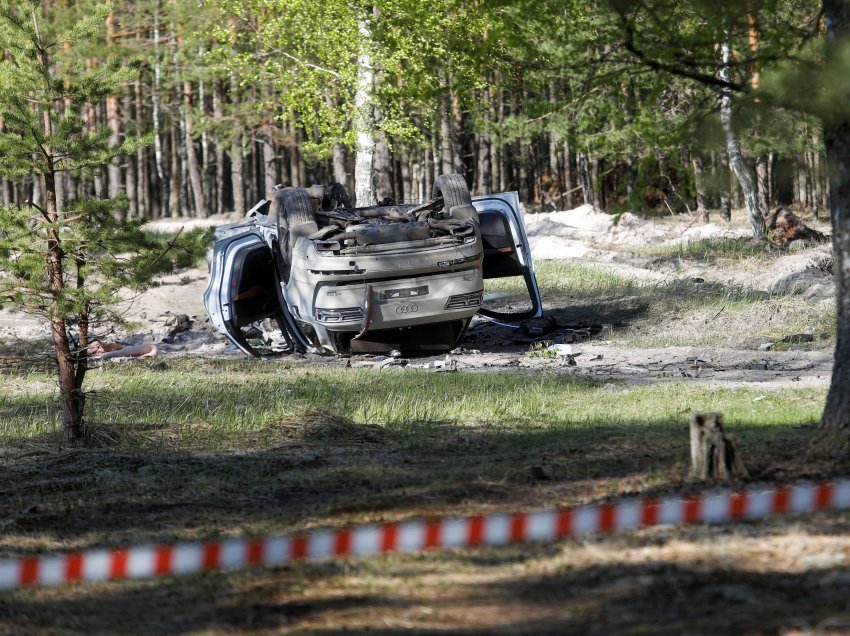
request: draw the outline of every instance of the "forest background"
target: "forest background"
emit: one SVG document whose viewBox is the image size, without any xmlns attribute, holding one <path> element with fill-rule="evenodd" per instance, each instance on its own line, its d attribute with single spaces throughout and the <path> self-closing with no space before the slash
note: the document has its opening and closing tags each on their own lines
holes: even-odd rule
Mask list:
<svg viewBox="0 0 850 636">
<path fill-rule="evenodd" d="M 527 204 L 563 210 L 584 202 L 612 211 L 691 212 L 706 220 L 709 208 L 728 218 L 730 207 L 744 204 L 741 189 L 730 170 L 721 112 L 724 90 L 733 98 L 734 135 L 756 176 L 762 215 L 776 205 L 795 205 L 820 215 L 829 205 L 820 119 L 784 107 L 806 93 L 805 68 L 822 63 L 824 44 L 820 1 L 810 0 L 716 3 L 589 3 L 574 1 L 441 0 L 431 3 L 390 0 L 371 2 L 284 0 L 147 0 L 115 3 L 98 38 L 82 47 L 86 67 L 94 71 L 112 59 L 141 64 L 139 78 L 86 110 L 91 131 L 108 125 L 113 146 L 133 138 L 143 142 L 133 156 L 117 158 L 103 169 L 61 175 L 58 199 L 128 195 L 130 218 L 194 217 L 247 209 L 279 183 L 300 186 L 338 181 L 355 190 L 355 156 L 368 160 L 373 201 L 419 202 L 428 197 L 437 174 L 461 172 L 475 193 L 516 190 Z M 93 11 L 97 2 L 82 0 L 43 3 L 46 21 L 61 29 Z M 0 181 L 3 205 L 41 202 L 44 196 L 39 178 Z M 730 51 L 724 62 L 722 42 Z"/>
</svg>

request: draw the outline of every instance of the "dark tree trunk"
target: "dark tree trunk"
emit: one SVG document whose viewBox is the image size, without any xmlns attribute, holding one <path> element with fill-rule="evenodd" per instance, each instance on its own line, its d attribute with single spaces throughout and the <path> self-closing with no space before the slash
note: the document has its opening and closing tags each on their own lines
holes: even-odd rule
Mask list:
<svg viewBox="0 0 850 636">
<path fill-rule="evenodd" d="M 171 159 L 169 184 L 170 182 L 170 203 L 172 216 L 182 216 L 186 213 L 182 206 L 180 182 L 180 163 L 178 137 L 178 130 L 176 126 L 172 126 L 170 133 L 170 151 Z"/>
<path fill-rule="evenodd" d="M 696 215 L 699 222 L 707 223 L 709 221 L 708 204 L 708 199 L 706 191 L 706 185 L 704 177 L 704 160 L 698 151 L 692 154 L 692 165 L 694 172 L 694 182 L 696 194 Z"/>
<path fill-rule="evenodd" d="M 732 194 L 731 191 L 731 175 L 727 156 L 725 152 L 721 152 L 714 155 L 713 167 L 718 185 L 718 209 L 720 217 L 725 221 L 731 221 Z"/>
<path fill-rule="evenodd" d="M 210 197 L 212 204 L 212 212 L 219 214 L 224 212 L 225 204 L 225 147 L 220 138 L 215 140 L 215 168 L 214 189 L 215 195 Z M 223 110 L 224 96 L 224 88 L 221 80 L 217 79 L 214 84 L 213 99 L 213 120 L 220 126 L 224 118 Z"/>
<path fill-rule="evenodd" d="M 372 176 L 374 197 L 379 203 L 388 199 L 395 201 L 395 193 L 393 187 L 391 169 L 391 160 L 388 147 L 383 133 L 377 132 L 374 147 Z"/>
<path fill-rule="evenodd" d="M 110 145 L 114 147 L 120 145 L 120 122 L 119 99 L 117 94 L 106 96 L 106 116 L 108 125 L 111 131 L 110 140 Z M 120 159 L 116 157 L 109 162 L 107 167 L 108 183 L 108 196 L 112 198 L 117 197 L 123 186 Z M 106 19 L 106 29 L 107 41 L 110 46 L 115 46 L 116 42 L 115 33 L 115 12 L 111 10 Z"/>
<path fill-rule="evenodd" d="M 194 217 L 205 217 L 209 215 L 206 208 L 200 167 L 194 142 L 193 108 L 194 98 L 192 82 L 183 82 L 184 128 L 186 156 L 186 167 L 191 187 L 194 212 Z"/>
<path fill-rule="evenodd" d="M 348 188 L 346 169 L 346 158 L 345 147 L 341 144 L 335 144 L 333 151 L 333 165 L 334 181 Z"/>
<path fill-rule="evenodd" d="M 850 456 L 850 116 L 843 112 L 832 119 L 824 121 L 824 142 L 831 175 L 830 192 L 830 206 L 833 234 L 834 270 L 837 306 L 837 339 L 831 383 L 820 425 L 814 441 L 814 448 L 819 454 L 846 459 Z M 850 3 L 846 0 L 824 0 L 823 6 L 828 38 L 827 59 L 840 53 L 839 47 L 850 40 Z"/>
<path fill-rule="evenodd" d="M 234 210 L 239 214 L 243 214 L 246 212 L 245 201 L 245 189 L 243 167 L 243 159 L 242 136 L 237 134 L 232 140 L 230 150 L 231 177 L 234 205 Z"/>
<path fill-rule="evenodd" d="M 440 174 L 446 174 L 452 172 L 453 165 L 452 161 L 451 124 L 449 109 L 447 105 L 447 97 L 441 97 L 440 106 Z"/>
<path fill-rule="evenodd" d="M 572 209 L 572 194 L 574 189 L 571 170 L 571 154 L 569 142 L 565 142 L 563 148 L 563 162 L 564 184 L 564 193 L 561 202 L 561 209 Z"/>
<path fill-rule="evenodd" d="M 261 138 L 263 170 L 263 192 L 261 198 L 272 200 L 272 189 L 277 183 L 277 175 L 274 145 L 269 135 L 265 135 Z"/>
</svg>

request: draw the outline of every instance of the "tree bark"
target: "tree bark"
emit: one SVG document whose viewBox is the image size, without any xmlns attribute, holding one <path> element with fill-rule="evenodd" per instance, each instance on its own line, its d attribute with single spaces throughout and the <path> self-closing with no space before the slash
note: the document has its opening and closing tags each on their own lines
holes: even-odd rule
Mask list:
<svg viewBox="0 0 850 636">
<path fill-rule="evenodd" d="M 157 0 L 154 16 L 154 71 L 153 94 L 153 115 L 155 162 L 160 197 L 161 217 L 166 218 L 171 217 L 170 200 L 170 186 L 169 181 L 165 173 L 161 123 L 161 62 L 159 52 L 160 31 L 159 26 L 159 14 L 161 6 L 161 0 Z"/>
<path fill-rule="evenodd" d="M 200 167 L 194 142 L 193 107 L 194 102 L 192 82 L 183 81 L 183 102 L 184 110 L 183 114 L 186 158 L 186 167 L 190 183 L 195 217 L 205 217 L 209 215 L 206 207 Z"/>
<path fill-rule="evenodd" d="M 120 145 L 120 119 L 119 100 L 116 94 L 106 96 L 106 113 L 107 123 L 111 131 L 110 140 L 110 145 L 114 147 Z M 109 162 L 107 167 L 108 185 L 108 198 L 116 198 L 123 187 L 120 159 L 116 157 Z M 112 10 L 108 15 L 106 21 L 107 42 L 111 46 L 115 46 L 115 14 Z"/>
<path fill-rule="evenodd" d="M 234 206 L 234 211 L 238 214 L 243 214 L 247 211 L 245 204 L 245 189 L 243 167 L 243 143 L 241 134 L 235 134 L 231 142 L 230 151 L 231 177 Z"/>
<path fill-rule="evenodd" d="M 834 274 L 836 286 L 837 323 L 837 339 L 831 383 L 818 431 L 813 442 L 813 450 L 818 454 L 845 460 L 850 458 L 850 116 L 841 111 L 824 121 L 824 141 L 831 177 L 830 186 L 830 206 L 833 234 Z M 850 3 L 846 0 L 823 0 L 823 9 L 827 30 L 827 63 L 841 52 L 839 47 L 850 41 Z"/>
<path fill-rule="evenodd" d="M 704 176 L 704 159 L 697 150 L 692 155 L 691 159 L 694 172 L 694 182 L 696 194 L 696 215 L 699 222 L 705 223 L 709 222 L 708 201 Z"/>
<path fill-rule="evenodd" d="M 445 95 L 440 98 L 440 107 L 439 111 L 440 119 L 440 174 L 446 174 L 451 173 L 453 168 L 452 159 L 451 128 L 451 124 L 447 102 L 448 97 Z"/>
<path fill-rule="evenodd" d="M 695 413 L 690 416 L 690 445 L 692 465 L 691 478 L 703 480 L 709 479 L 726 480 L 733 478 L 748 478 L 749 475 L 732 440 L 723 433 L 722 416 L 718 413 L 709 413 L 703 414 Z"/>
<path fill-rule="evenodd" d="M 731 221 L 732 194 L 731 189 L 731 175 L 727 157 L 725 153 L 721 153 L 717 168 L 719 176 L 720 187 L 719 196 L 719 213 L 722 219 L 727 222 Z"/>
<path fill-rule="evenodd" d="M 225 181 L 225 149 L 221 139 L 219 138 L 215 140 L 215 176 L 214 187 L 215 195 L 210 197 L 214 202 L 212 212 L 218 214 L 223 213 L 225 206 L 225 189 L 224 185 Z M 225 97 L 223 83 L 221 79 L 216 79 L 214 84 L 213 97 L 213 118 L 217 125 L 221 125 L 224 118 L 223 105 Z"/>
<path fill-rule="evenodd" d="M 358 60 L 358 84 L 355 96 L 355 104 L 357 111 L 355 119 L 357 146 L 355 161 L 355 201 L 357 206 L 365 206 L 372 205 L 375 201 L 372 189 L 372 172 L 374 145 L 372 118 L 372 98 L 374 75 L 369 45 L 371 40 L 371 33 L 365 20 L 359 23 L 358 28 L 361 39 L 361 50 Z"/>
<path fill-rule="evenodd" d="M 341 184 L 347 188 L 348 186 L 347 179 L 345 147 L 341 144 L 335 144 L 333 150 L 333 167 L 334 181 Z"/>
<path fill-rule="evenodd" d="M 274 146 L 269 134 L 265 134 L 261 136 L 264 191 L 262 197 L 271 201 L 273 188 L 277 183 L 277 173 L 275 164 L 276 162 Z"/>
<path fill-rule="evenodd" d="M 136 213 L 139 218 L 145 219 L 149 219 L 148 182 L 148 170 L 146 150 L 140 147 L 137 151 L 136 156 L 136 187 L 137 191 L 136 204 Z M 141 76 L 136 81 L 134 87 L 136 139 L 140 139 L 144 125 L 144 119 Z"/>
<path fill-rule="evenodd" d="M 758 188 L 755 170 L 751 164 L 744 158 L 732 121 L 732 94 L 730 88 L 722 88 L 720 100 L 720 119 L 726 138 L 726 144 L 730 165 L 740 185 L 744 199 L 744 203 L 747 210 L 754 238 L 763 238 L 765 234 L 765 222 L 766 210 L 761 207 L 758 194 Z M 722 80 L 728 82 L 730 78 L 729 65 L 731 61 L 731 51 L 727 37 L 721 45 L 722 61 L 720 76 Z"/>
<path fill-rule="evenodd" d="M 377 132 L 373 159 L 373 167 L 374 197 L 379 202 L 395 202 L 395 194 L 391 177 L 391 160 L 388 147 L 383 132 Z"/>
</svg>

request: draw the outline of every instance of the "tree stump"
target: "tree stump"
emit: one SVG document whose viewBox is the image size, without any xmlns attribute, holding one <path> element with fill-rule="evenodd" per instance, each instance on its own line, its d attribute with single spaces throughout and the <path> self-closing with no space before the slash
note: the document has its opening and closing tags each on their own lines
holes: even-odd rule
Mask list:
<svg viewBox="0 0 850 636">
<path fill-rule="evenodd" d="M 743 464 L 732 440 L 723 434 L 722 417 L 721 413 L 709 413 L 703 414 L 695 413 L 690 416 L 690 441 L 692 466 L 691 477 L 697 479 L 706 479 L 727 480 L 731 478 L 745 478 L 749 477 L 747 470 Z"/>
</svg>

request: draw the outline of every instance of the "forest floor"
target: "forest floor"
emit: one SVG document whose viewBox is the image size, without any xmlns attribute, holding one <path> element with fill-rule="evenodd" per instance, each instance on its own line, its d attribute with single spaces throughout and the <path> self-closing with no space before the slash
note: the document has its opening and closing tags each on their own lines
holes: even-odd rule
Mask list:
<svg viewBox="0 0 850 636">
<path fill-rule="evenodd" d="M 87 448 L 62 448 L 58 441 L 55 388 L 43 354 L 42 329 L 24 317 L 3 313 L 0 481 L 0 556 L 194 538 L 208 538 L 437 516 L 537 509 L 702 489 L 688 480 L 687 416 L 694 411 L 721 411 L 756 484 L 838 476 L 844 467 L 808 460 L 804 452 L 819 416 L 831 372 L 834 316 L 828 246 L 797 244 L 781 249 L 749 242 L 743 217 L 726 224 L 699 225 L 682 216 L 647 220 L 581 209 L 526 217 L 548 320 L 514 327 L 476 319 L 459 348 L 447 356 L 388 361 L 372 356 L 290 356 L 270 361 L 247 360 L 205 326 L 201 297 L 207 276 L 201 269 L 170 277 L 130 306 L 131 329 L 114 337 L 126 343 L 158 342 L 157 359 L 106 363 L 88 378 L 91 440 Z M 0 593 L 0 633 L 334 633 L 348 631 L 437 633 L 668 634 L 850 634 L 850 515 L 823 514 L 722 527 L 652 528 L 626 534 L 494 549 L 469 549 L 231 573 Z M 503 279 L 485 289 L 492 307 L 521 309 L 522 288 Z M 169 336 L 169 317 L 181 312 L 195 319 L 191 330 Z M 534 479 L 531 466 L 542 468 L 547 480 Z"/>
</svg>

